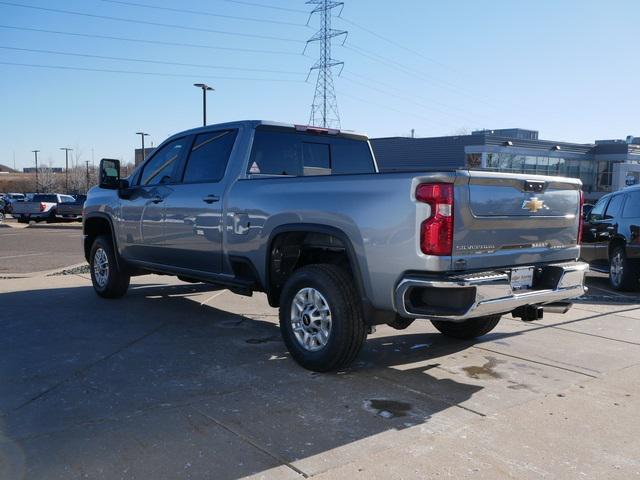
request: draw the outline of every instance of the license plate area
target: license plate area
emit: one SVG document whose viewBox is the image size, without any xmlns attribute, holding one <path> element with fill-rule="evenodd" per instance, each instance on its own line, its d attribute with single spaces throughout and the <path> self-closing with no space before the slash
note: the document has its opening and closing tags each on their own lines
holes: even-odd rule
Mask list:
<svg viewBox="0 0 640 480">
<path fill-rule="evenodd" d="M 533 282 L 534 267 L 524 267 L 522 268 L 516 268 L 511 270 L 511 274 L 510 281 L 512 290 L 517 291 L 522 290 L 531 289 Z"/>
</svg>

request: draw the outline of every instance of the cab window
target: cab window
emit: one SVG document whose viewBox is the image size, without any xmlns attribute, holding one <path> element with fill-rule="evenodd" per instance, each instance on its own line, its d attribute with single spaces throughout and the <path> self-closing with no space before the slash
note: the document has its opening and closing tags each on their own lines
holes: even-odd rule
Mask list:
<svg viewBox="0 0 640 480">
<path fill-rule="evenodd" d="M 627 194 L 627 199 L 624 206 L 623 211 L 622 218 L 636 218 L 640 217 L 640 190 L 635 190 Z"/>
<path fill-rule="evenodd" d="M 194 142 L 188 159 L 183 178 L 183 183 L 210 182 L 218 182 L 223 178 L 236 137 L 236 130 L 227 130 L 201 134 L 197 136 Z"/>
<path fill-rule="evenodd" d="M 153 154 L 144 166 L 141 175 L 139 184 L 142 186 L 150 186 L 165 183 L 171 183 L 174 179 L 174 172 L 184 155 L 188 144 L 188 136 L 166 144 Z"/>
</svg>

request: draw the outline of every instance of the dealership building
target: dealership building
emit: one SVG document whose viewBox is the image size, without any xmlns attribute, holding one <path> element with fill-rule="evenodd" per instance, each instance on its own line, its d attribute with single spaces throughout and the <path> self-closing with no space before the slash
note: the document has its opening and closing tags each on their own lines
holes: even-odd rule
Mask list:
<svg viewBox="0 0 640 480">
<path fill-rule="evenodd" d="M 593 201 L 606 193 L 640 183 L 640 138 L 628 137 L 624 140 L 599 140 L 592 144 L 580 144 L 539 139 L 538 131 L 513 128 L 509 129 L 474 131 L 469 135 L 423 138 L 392 137 L 372 139 L 371 142 L 381 171 L 414 170 L 424 168 L 457 167 L 503 172 L 510 172 L 575 177 L 582 180 L 586 198 Z"/>
</svg>

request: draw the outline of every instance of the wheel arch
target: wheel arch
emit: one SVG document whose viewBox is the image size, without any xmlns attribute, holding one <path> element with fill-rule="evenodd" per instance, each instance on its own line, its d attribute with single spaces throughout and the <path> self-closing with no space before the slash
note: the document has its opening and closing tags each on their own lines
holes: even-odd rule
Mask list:
<svg viewBox="0 0 640 480">
<path fill-rule="evenodd" d="M 90 263 L 90 256 L 91 248 L 95 239 L 96 238 L 101 235 L 106 235 L 110 237 L 113 245 L 116 262 L 119 268 L 123 267 L 121 264 L 122 262 L 119 253 L 115 236 L 115 232 L 112 220 L 109 215 L 101 212 L 96 212 L 85 217 L 83 221 L 83 243 L 85 258 Z"/>
<path fill-rule="evenodd" d="M 285 241 L 284 245 L 304 245 L 306 240 L 315 235 L 319 238 L 334 239 L 338 242 L 333 245 L 336 249 L 344 248 L 344 255 L 348 263 L 350 271 L 354 279 L 356 289 L 361 299 L 366 302 L 367 296 L 363 281 L 362 274 L 354 246 L 346 233 L 337 227 L 319 224 L 306 224 L 285 224 L 274 228 L 270 234 L 266 249 L 265 266 L 265 290 L 269 299 L 269 303 L 274 306 L 278 305 L 281 286 L 274 282 L 274 258 L 275 250 Z M 291 270 L 285 273 L 289 274 L 307 263 L 300 263 L 296 261 Z M 312 242 L 307 244 L 313 246 Z"/>
</svg>

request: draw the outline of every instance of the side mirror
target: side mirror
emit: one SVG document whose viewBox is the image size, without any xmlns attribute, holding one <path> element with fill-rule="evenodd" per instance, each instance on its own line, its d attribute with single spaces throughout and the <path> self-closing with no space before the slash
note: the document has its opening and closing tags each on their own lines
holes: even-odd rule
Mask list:
<svg viewBox="0 0 640 480">
<path fill-rule="evenodd" d="M 103 159 L 100 161 L 99 172 L 99 184 L 100 188 L 111 189 L 120 189 L 120 161 L 116 159 Z"/>
</svg>

